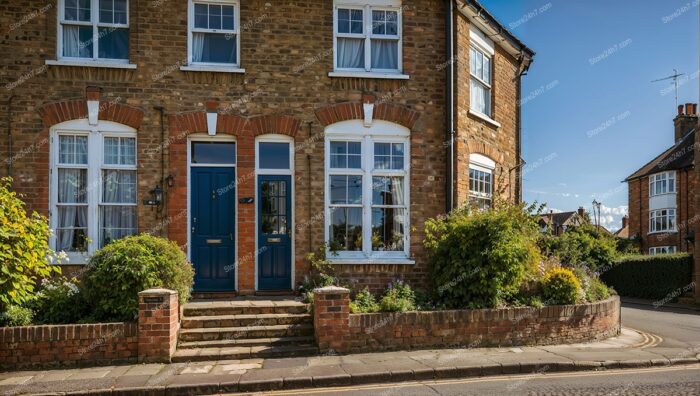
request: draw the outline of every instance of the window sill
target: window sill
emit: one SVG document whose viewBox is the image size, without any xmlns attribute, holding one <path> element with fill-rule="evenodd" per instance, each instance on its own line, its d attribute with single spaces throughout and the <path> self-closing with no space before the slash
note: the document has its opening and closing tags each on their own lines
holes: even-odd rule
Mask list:
<svg viewBox="0 0 700 396">
<path fill-rule="evenodd" d="M 108 68 L 119 69 L 136 69 L 137 65 L 135 64 L 114 62 L 94 61 L 86 60 L 84 61 L 76 60 L 46 60 L 44 64 L 51 66 L 60 66 L 83 67 Z"/>
<path fill-rule="evenodd" d="M 355 78 L 382 79 L 387 79 L 406 80 L 411 79 L 409 75 L 398 73 L 388 73 L 366 72 L 342 71 L 336 71 L 332 72 L 328 72 L 328 76 L 332 78 L 340 78 L 344 77 Z"/>
<path fill-rule="evenodd" d="M 236 73 L 241 74 L 245 73 L 245 69 L 233 67 L 219 66 L 192 65 L 182 66 L 180 68 L 181 71 L 198 72 L 206 72 L 229 73 Z"/>
<path fill-rule="evenodd" d="M 648 235 L 652 235 L 665 234 L 675 234 L 679 232 L 676 230 L 668 230 L 666 231 L 660 231 L 648 232 L 647 236 Z"/>
<path fill-rule="evenodd" d="M 397 265 L 415 265 L 415 260 L 410 259 L 406 258 L 380 258 L 372 259 L 344 258 L 329 258 L 328 260 L 331 264 L 338 265 L 364 265 L 371 264 L 388 265 L 392 264 Z"/>
<path fill-rule="evenodd" d="M 500 128 L 501 124 L 494 120 L 490 117 L 480 112 L 475 111 L 470 109 L 469 114 L 487 122 L 488 123 L 496 127 L 496 128 Z"/>
</svg>

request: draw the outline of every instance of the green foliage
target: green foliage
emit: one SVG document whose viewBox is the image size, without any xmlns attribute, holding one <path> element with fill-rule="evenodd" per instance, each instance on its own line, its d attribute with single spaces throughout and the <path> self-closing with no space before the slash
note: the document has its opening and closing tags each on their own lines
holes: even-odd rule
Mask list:
<svg viewBox="0 0 700 396">
<path fill-rule="evenodd" d="M 181 305 L 185 303 L 189 298 L 193 280 L 193 270 L 185 255 L 173 241 L 144 234 L 114 241 L 95 253 L 90 260 L 89 266 L 82 283 L 86 297 L 94 306 L 95 319 L 125 321 L 136 319 L 138 310 L 138 293 L 148 288 L 161 287 L 178 291 Z"/>
<path fill-rule="evenodd" d="M 518 292 L 519 287 L 527 273 L 535 271 L 541 258 L 537 243 L 539 233 L 533 206 L 514 205 L 498 202 L 493 209 L 486 211 L 477 211 L 466 208 L 453 211 L 450 215 L 428 220 L 425 227 L 426 237 L 424 242 L 429 254 L 429 265 L 438 305 L 448 308 L 475 308 L 494 307 Z"/>
<path fill-rule="evenodd" d="M 649 255 L 628 256 L 621 258 L 611 266 L 601 270 L 601 280 L 614 289 L 622 296 L 655 299 L 661 299 L 686 288 L 692 283 L 693 259 L 692 255 L 684 253 L 677 254 Z"/>
<path fill-rule="evenodd" d="M 571 270 L 564 268 L 555 268 L 546 273 L 543 280 L 543 296 L 549 305 L 562 304 L 575 304 L 580 298 L 582 290 L 580 282 Z"/>
<path fill-rule="evenodd" d="M 434 294 L 430 291 L 423 289 L 415 289 L 414 292 L 415 296 L 415 300 L 416 310 L 424 311 L 435 310 L 439 310 L 441 307 L 436 301 Z"/>
<path fill-rule="evenodd" d="M 640 237 L 636 236 L 632 238 L 616 238 L 616 244 L 617 250 L 619 255 L 641 255 L 640 242 Z"/>
<path fill-rule="evenodd" d="M 399 312 L 412 311 L 416 309 L 415 300 L 415 294 L 408 284 L 401 281 L 397 281 L 393 283 L 390 283 L 388 288 L 385 292 L 379 303 L 381 311 L 390 312 Z"/>
<path fill-rule="evenodd" d="M 6 326 L 10 327 L 15 326 L 28 326 L 32 324 L 34 314 L 32 310 L 28 308 L 15 305 L 9 305 L 6 309 L 0 316 L 0 326 Z"/>
<path fill-rule="evenodd" d="M 11 178 L 1 178 L 0 184 L 0 311 L 8 310 L 10 306 L 23 304 L 34 298 L 36 284 L 39 280 L 61 272 L 57 266 L 51 265 L 51 260 L 55 259 L 54 252 L 49 248 L 48 241 L 50 234 L 47 219 L 35 212 L 28 216 L 25 210 L 25 205 L 11 189 Z"/>
<path fill-rule="evenodd" d="M 585 266 L 580 266 L 572 269 L 575 275 L 579 280 L 581 284 L 586 302 L 595 302 L 604 300 L 611 296 L 613 293 L 599 278 L 597 274 L 593 272 Z"/>
<path fill-rule="evenodd" d="M 370 313 L 379 311 L 380 307 L 375 298 L 373 294 L 370 293 L 368 288 L 364 288 L 361 292 L 357 293 L 353 300 L 350 303 L 350 309 L 351 313 Z"/>
<path fill-rule="evenodd" d="M 540 244 L 544 252 L 556 255 L 564 265 L 570 266 L 585 265 L 592 270 L 607 266 L 613 263 L 617 256 L 617 242 L 615 238 L 603 232 L 599 232 L 596 227 L 590 224 L 585 224 L 578 227 L 570 228 L 559 237 L 547 236 L 542 236 Z"/>
<path fill-rule="evenodd" d="M 64 277 L 57 277 L 50 280 L 44 279 L 36 298 L 29 305 L 36 314 L 35 318 L 35 322 L 41 324 L 63 324 L 85 322 L 90 316 L 90 308 L 87 302 L 83 297 L 83 293 L 81 293 L 76 279 L 68 280 Z"/>
</svg>

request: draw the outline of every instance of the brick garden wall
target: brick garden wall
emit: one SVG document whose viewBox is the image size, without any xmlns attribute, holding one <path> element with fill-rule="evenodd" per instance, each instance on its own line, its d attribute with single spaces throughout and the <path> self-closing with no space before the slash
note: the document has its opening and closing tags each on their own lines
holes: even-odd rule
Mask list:
<svg viewBox="0 0 700 396">
<path fill-rule="evenodd" d="M 50 325 L 0 328 L 0 369 L 5 370 L 23 368 L 80 365 L 101 365 L 130 362 L 136 362 L 138 353 L 137 324 L 133 323 L 110 323 L 106 324 L 84 324 Z"/>
<path fill-rule="evenodd" d="M 314 310 L 315 335 L 321 351 L 361 352 L 440 347 L 484 347 L 559 344 L 582 342 L 611 337 L 620 334 L 620 302 L 617 296 L 596 303 L 576 305 L 495 309 L 434 311 L 395 313 L 349 314 L 349 294 L 337 288 L 315 293 Z"/>
</svg>

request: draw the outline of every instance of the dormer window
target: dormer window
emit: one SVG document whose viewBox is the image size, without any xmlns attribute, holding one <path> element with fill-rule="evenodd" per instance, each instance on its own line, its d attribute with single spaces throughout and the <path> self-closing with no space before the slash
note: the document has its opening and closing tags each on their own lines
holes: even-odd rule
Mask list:
<svg viewBox="0 0 700 396">
<path fill-rule="evenodd" d="M 658 195 L 676 193 L 675 172 L 670 171 L 654 174 L 649 177 L 649 195 L 650 197 Z"/>
</svg>

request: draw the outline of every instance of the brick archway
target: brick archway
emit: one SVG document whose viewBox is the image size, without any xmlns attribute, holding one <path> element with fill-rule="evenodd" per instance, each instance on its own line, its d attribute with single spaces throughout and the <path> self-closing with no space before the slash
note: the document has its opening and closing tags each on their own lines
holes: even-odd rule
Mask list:
<svg viewBox="0 0 700 396">
<path fill-rule="evenodd" d="M 373 114 L 373 119 L 392 122 L 403 126 L 412 131 L 419 117 L 419 113 L 405 106 L 383 102 L 378 104 L 374 102 L 374 97 L 366 94 L 364 102 L 346 102 L 330 105 L 320 108 L 315 111 L 315 115 L 319 121 L 324 127 L 338 122 L 357 119 L 364 119 L 363 103 L 375 103 Z"/>
<path fill-rule="evenodd" d="M 79 119 L 88 119 L 87 100 L 81 99 L 79 100 L 74 100 L 48 103 L 39 108 L 38 112 L 45 126 L 50 127 L 63 122 Z M 103 100 L 99 102 L 99 112 L 98 119 L 101 121 L 110 121 L 126 125 L 138 130 L 141 126 L 144 115 L 144 111 L 138 108 L 120 103 L 116 100 L 110 101 Z"/>
<path fill-rule="evenodd" d="M 479 141 L 469 140 L 467 144 L 469 154 L 481 154 L 485 156 L 490 158 L 496 162 L 497 167 L 502 166 L 504 159 L 504 153 L 498 151 L 491 146 Z"/>
</svg>

